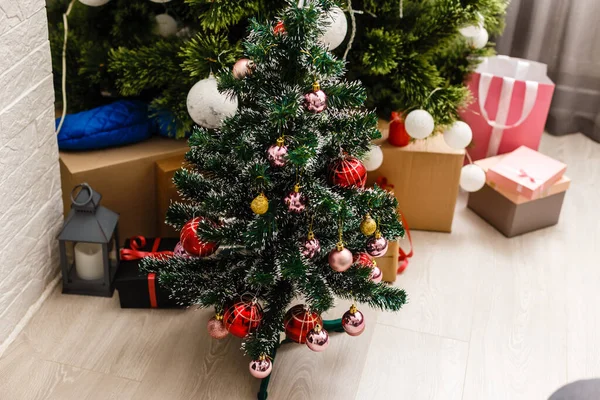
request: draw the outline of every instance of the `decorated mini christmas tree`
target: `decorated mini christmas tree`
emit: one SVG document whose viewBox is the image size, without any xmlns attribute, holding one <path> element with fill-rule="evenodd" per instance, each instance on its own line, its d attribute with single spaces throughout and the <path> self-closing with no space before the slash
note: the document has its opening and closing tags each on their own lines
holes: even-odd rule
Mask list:
<svg viewBox="0 0 600 400">
<path fill-rule="evenodd" d="M 242 338 L 244 350 L 252 360 L 250 370 L 255 377 L 266 377 L 272 368 L 269 357 L 279 345 L 281 331 L 293 342 L 306 343 L 311 350 L 323 351 L 330 341 L 321 316 L 340 298 L 389 311 L 399 310 L 406 300 L 404 290 L 382 283 L 375 259 L 386 253 L 388 242 L 404 235 L 394 196 L 381 188 L 365 189 L 366 171 L 360 159 L 369 149 L 371 140 L 378 138 L 377 116 L 363 108 L 366 97 L 365 89 L 358 83 L 344 80 L 344 62 L 335 58 L 318 39 L 327 28 L 328 13 L 334 5 L 333 0 L 314 0 L 307 4 L 289 4 L 276 22 L 263 24 L 252 21 L 249 38 L 244 44 L 245 58 L 238 61 L 233 70 L 218 75 L 219 89 L 237 108 L 234 114 L 224 120 L 219 129 L 196 128 L 191 138 L 186 167 L 176 173 L 174 180 L 186 203 L 174 203 L 169 210 L 166 222 L 181 230 L 181 240 L 172 258 L 145 258 L 144 268 L 158 273 L 160 281 L 181 304 L 214 307 L 216 315 L 207 325 L 212 337 L 221 338 L 229 334 Z M 366 327 L 363 315 L 354 304 L 342 317 L 341 324 L 347 333 L 354 336 L 361 334 Z"/>
</svg>

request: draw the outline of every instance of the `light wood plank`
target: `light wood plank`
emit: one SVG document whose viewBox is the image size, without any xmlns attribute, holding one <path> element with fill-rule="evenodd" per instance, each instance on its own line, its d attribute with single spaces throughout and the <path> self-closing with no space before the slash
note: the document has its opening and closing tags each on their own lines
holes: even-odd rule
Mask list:
<svg viewBox="0 0 600 400">
<path fill-rule="evenodd" d="M 56 400 L 74 399 L 89 400 L 130 400 L 140 383 L 110 375 L 90 371 L 40 359 L 38 355 L 25 340 L 20 339 L 12 345 L 9 351 L 0 361 L 0 398 L 14 400 L 35 400 L 39 399 Z"/>
<path fill-rule="evenodd" d="M 422 400 L 461 400 L 467 358 L 468 344 L 464 342 L 378 324 L 375 330 L 358 391 L 355 398 L 361 400 L 401 399 Z M 339 400 L 345 397 L 334 397 Z"/>
<path fill-rule="evenodd" d="M 56 292 L 32 320 L 23 333 L 29 340 L 34 348 L 41 353 L 44 359 L 139 381 L 143 376 L 159 346 L 164 335 L 168 333 L 173 320 L 183 316 L 184 311 L 176 310 L 120 309 L 117 294 L 111 299 L 81 296 L 62 295 L 58 287 Z"/>
</svg>

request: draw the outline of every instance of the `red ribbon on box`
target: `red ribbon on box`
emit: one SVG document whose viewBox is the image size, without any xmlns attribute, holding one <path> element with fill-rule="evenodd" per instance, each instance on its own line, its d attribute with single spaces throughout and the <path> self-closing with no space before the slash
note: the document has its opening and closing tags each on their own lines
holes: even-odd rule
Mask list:
<svg viewBox="0 0 600 400">
<path fill-rule="evenodd" d="M 414 254 L 414 250 L 411 236 L 409 227 L 403 215 L 401 213 L 401 219 L 407 235 L 409 241 L 410 247 L 410 251 L 411 252 L 407 253 L 399 246 L 398 268 L 397 273 L 401 275 L 407 267 L 409 262 L 409 258 L 411 258 Z"/>
<path fill-rule="evenodd" d="M 145 257 L 155 257 L 153 258 L 169 257 L 174 255 L 173 251 L 166 250 L 164 251 L 158 251 L 160 244 L 160 238 L 155 238 L 152 248 L 151 252 L 140 250 L 146 246 L 147 241 L 145 237 L 141 236 L 137 236 L 130 239 L 130 249 L 124 248 L 120 250 L 120 256 L 121 260 L 129 261 L 141 259 Z"/>
</svg>

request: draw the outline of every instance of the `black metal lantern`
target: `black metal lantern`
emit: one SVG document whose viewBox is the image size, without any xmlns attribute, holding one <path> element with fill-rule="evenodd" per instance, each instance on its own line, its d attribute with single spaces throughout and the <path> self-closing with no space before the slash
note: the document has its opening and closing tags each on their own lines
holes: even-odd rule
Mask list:
<svg viewBox="0 0 600 400">
<path fill-rule="evenodd" d="M 72 294 L 112 297 L 114 290 L 114 278 L 120 261 L 118 249 L 119 239 L 117 234 L 119 214 L 99 205 L 102 196 L 91 188 L 86 182 L 75 187 L 71 193 L 71 209 L 66 219 L 59 237 L 61 263 L 63 282 L 63 293 Z"/>
</svg>

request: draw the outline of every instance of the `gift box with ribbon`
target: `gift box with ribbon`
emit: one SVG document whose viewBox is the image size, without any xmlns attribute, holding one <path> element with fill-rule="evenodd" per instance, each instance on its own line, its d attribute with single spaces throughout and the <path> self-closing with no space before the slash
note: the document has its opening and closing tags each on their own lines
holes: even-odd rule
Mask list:
<svg viewBox="0 0 600 400">
<path fill-rule="evenodd" d="M 558 222 L 566 192 L 570 185 L 570 179 L 562 174 L 553 184 L 547 183 L 542 185 L 537 198 L 532 200 L 524 195 L 524 191 L 516 192 L 516 186 L 511 186 L 507 189 L 496 183 L 495 179 L 490 178 L 490 171 L 503 163 L 506 158 L 510 157 L 510 154 L 474 161 L 487 172 L 488 180 L 485 186 L 480 191 L 469 193 L 468 207 L 506 236 L 511 237 L 554 225 Z M 528 175 L 536 173 L 531 169 L 524 167 Z M 517 176 L 522 174 L 518 171 L 513 174 Z M 541 175 L 536 175 L 541 183 Z M 518 176 L 519 180 L 528 178 Z M 544 176 L 550 176 L 547 170 Z M 556 180 L 553 176 L 550 181 Z M 512 165 L 511 161 L 508 165 Z"/>
<path fill-rule="evenodd" d="M 126 240 L 124 248 L 120 250 L 121 262 L 115 280 L 115 286 L 119 294 L 121 308 L 169 308 L 178 307 L 175 301 L 169 298 L 170 292 L 160 286 L 156 273 L 142 273 L 139 268 L 140 262 L 144 257 L 169 257 L 173 255 L 173 250 L 179 240 L 174 238 L 147 238 L 139 236 Z"/>
<path fill-rule="evenodd" d="M 560 180 L 566 170 L 566 165 L 527 147 L 523 146 L 508 154 L 504 157 L 487 171 L 487 180 L 490 185 L 506 191 L 521 195 L 531 200 L 543 197 L 547 194 L 552 185 Z"/>
</svg>

